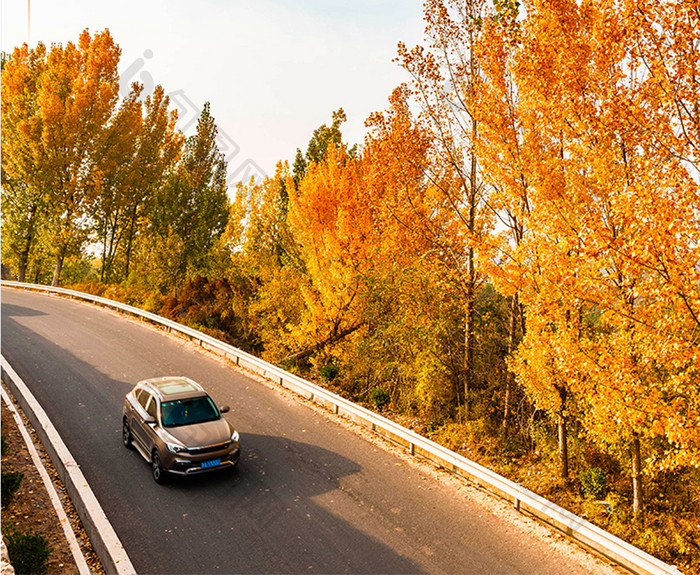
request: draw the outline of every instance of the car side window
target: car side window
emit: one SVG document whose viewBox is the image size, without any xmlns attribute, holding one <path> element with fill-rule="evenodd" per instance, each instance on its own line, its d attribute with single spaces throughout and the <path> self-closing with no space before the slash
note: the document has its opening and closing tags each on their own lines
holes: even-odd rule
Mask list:
<svg viewBox="0 0 700 575">
<path fill-rule="evenodd" d="M 147 413 L 154 418 L 157 418 L 157 409 L 156 400 L 152 395 L 148 404 L 146 408 Z"/>
<path fill-rule="evenodd" d="M 149 398 L 150 398 L 150 394 L 148 394 L 145 390 L 141 389 L 139 389 L 135 391 L 135 397 L 139 404 L 145 409 Z"/>
</svg>

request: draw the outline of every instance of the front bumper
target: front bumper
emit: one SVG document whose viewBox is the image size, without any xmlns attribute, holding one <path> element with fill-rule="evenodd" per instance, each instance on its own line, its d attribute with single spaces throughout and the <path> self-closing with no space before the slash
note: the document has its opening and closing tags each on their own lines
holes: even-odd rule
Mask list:
<svg viewBox="0 0 700 575">
<path fill-rule="evenodd" d="M 195 460 L 185 457 L 176 457 L 167 469 L 168 472 L 176 475 L 193 475 L 226 468 L 234 467 L 238 464 L 241 454 L 241 449 L 238 447 L 231 452 L 220 457 L 213 454 L 207 459 L 198 458 Z M 212 467 L 202 467 L 202 465 L 216 459 L 221 459 L 220 464 Z"/>
</svg>

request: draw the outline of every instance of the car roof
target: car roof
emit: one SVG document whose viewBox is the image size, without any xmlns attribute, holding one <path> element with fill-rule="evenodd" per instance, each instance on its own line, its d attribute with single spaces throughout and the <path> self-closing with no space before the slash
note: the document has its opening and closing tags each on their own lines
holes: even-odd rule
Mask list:
<svg viewBox="0 0 700 575">
<path fill-rule="evenodd" d="M 167 401 L 207 395 L 203 388 L 198 384 L 189 378 L 182 376 L 167 376 L 165 377 L 154 378 L 141 381 L 138 385 L 142 386 L 149 389 L 163 401 Z"/>
</svg>

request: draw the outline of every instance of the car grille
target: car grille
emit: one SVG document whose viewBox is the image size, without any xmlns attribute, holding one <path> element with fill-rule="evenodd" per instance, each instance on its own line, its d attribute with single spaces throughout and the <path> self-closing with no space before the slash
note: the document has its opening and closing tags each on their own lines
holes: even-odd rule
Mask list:
<svg viewBox="0 0 700 575">
<path fill-rule="evenodd" d="M 202 447 L 194 448 L 190 447 L 187 451 L 193 455 L 201 455 L 215 452 L 223 450 L 227 448 L 232 443 L 229 441 L 221 443 Z"/>
</svg>

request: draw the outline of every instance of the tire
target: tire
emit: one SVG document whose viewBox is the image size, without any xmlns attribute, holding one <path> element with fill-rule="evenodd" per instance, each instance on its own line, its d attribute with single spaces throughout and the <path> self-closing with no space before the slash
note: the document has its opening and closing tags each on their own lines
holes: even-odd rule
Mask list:
<svg viewBox="0 0 700 575">
<path fill-rule="evenodd" d="M 132 449 L 132 443 L 133 439 L 128 422 L 126 418 L 124 418 L 122 428 L 122 437 L 123 445 L 127 448 Z"/>
<path fill-rule="evenodd" d="M 159 453 L 155 448 L 152 454 L 151 466 L 152 474 L 153 478 L 156 483 L 163 484 L 166 480 L 166 471 L 163 469 Z"/>
</svg>

